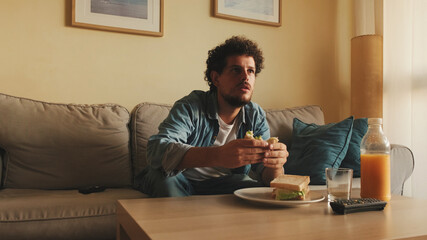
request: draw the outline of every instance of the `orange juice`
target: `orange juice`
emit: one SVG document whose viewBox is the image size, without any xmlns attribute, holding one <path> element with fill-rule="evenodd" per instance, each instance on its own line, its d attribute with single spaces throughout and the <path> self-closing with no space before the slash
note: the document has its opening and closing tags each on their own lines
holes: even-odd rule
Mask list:
<svg viewBox="0 0 427 240">
<path fill-rule="evenodd" d="M 389 201 L 391 197 L 390 188 L 390 155 L 386 154 L 361 154 L 361 198 L 374 198 L 379 199 L 385 201 Z"/>
</svg>

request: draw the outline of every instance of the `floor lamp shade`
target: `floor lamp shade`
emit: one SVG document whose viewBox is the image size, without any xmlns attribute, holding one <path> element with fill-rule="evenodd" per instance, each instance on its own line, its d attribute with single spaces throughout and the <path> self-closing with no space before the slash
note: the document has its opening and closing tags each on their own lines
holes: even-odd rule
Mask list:
<svg viewBox="0 0 427 240">
<path fill-rule="evenodd" d="M 351 114 L 356 118 L 383 118 L 383 38 L 379 35 L 364 35 L 356 37 L 351 40 Z"/>
</svg>

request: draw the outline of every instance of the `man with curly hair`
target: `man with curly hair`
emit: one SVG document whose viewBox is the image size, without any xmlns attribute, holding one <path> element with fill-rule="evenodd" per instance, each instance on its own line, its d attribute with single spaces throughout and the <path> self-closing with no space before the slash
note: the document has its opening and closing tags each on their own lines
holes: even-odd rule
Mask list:
<svg viewBox="0 0 427 240">
<path fill-rule="evenodd" d="M 288 155 L 286 147 L 283 143 L 268 143 L 265 139 L 271 138 L 265 113 L 260 106 L 255 103 L 251 102 L 256 76 L 263 68 L 263 60 L 262 52 L 254 42 L 244 37 L 234 36 L 208 52 L 207 67 L 205 78 L 210 88 L 208 92 L 200 91 L 195 91 L 175 102 L 168 116 L 159 126 L 159 133 L 150 138 L 147 147 L 147 153 L 148 165 L 136 178 L 139 190 L 153 197 L 163 197 L 186 196 L 197 194 L 222 194 L 233 193 L 236 189 L 251 187 L 268 186 L 271 180 L 284 173 L 283 166 Z M 265 140 L 244 139 L 247 131 L 252 131 L 255 136 L 259 136 Z M 255 179 L 248 176 L 250 170 L 254 172 Z"/>
</svg>

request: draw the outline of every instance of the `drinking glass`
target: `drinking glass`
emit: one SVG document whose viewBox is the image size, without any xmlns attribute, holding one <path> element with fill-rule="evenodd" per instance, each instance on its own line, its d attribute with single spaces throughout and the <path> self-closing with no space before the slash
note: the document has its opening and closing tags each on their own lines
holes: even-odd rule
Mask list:
<svg viewBox="0 0 427 240">
<path fill-rule="evenodd" d="M 353 174 L 353 170 L 349 168 L 326 168 L 325 170 L 327 187 L 328 197 L 328 201 L 333 201 L 337 199 L 349 199 L 351 195 L 351 191 Z"/>
</svg>

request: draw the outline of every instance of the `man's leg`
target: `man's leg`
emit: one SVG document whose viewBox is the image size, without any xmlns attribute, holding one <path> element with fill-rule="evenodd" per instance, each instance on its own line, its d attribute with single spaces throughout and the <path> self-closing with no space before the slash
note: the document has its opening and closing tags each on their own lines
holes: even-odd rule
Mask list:
<svg viewBox="0 0 427 240">
<path fill-rule="evenodd" d="M 170 177 L 166 177 L 161 171 L 153 169 L 148 166 L 139 174 L 138 174 L 135 180 L 137 184 L 137 188 L 138 190 L 151 196 L 152 197 L 178 197 L 189 196 L 194 194 L 191 184 L 181 173 Z"/>
<path fill-rule="evenodd" d="M 190 181 L 193 186 L 195 194 L 205 195 L 214 194 L 230 194 L 237 190 L 242 188 L 259 187 L 265 187 L 262 183 L 251 178 L 245 174 L 233 174 L 227 176 L 209 179 L 204 181 Z"/>
</svg>

